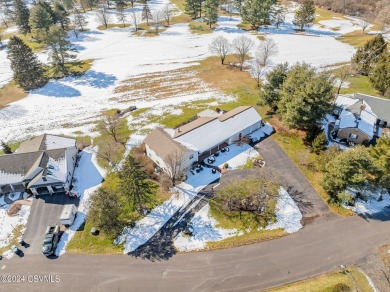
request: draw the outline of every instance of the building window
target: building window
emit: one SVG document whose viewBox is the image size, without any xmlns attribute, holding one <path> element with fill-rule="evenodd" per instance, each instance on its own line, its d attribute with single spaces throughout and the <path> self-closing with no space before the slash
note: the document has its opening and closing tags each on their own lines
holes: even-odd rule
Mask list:
<svg viewBox="0 0 390 292">
<path fill-rule="evenodd" d="M 358 135 L 354 134 L 351 133 L 349 136 L 349 138 L 353 139 L 357 139 L 358 137 Z"/>
<path fill-rule="evenodd" d="M 190 160 L 192 160 L 194 156 L 192 153 L 189 157 Z"/>
</svg>

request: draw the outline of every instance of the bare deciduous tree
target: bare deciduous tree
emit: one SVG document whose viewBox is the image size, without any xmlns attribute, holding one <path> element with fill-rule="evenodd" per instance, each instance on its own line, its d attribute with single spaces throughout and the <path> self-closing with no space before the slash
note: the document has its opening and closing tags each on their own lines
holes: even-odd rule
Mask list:
<svg viewBox="0 0 390 292">
<path fill-rule="evenodd" d="M 255 43 L 248 37 L 243 35 L 237 37 L 233 40 L 232 45 L 233 50 L 238 56 L 239 66 L 241 71 L 243 70 L 243 66 L 246 58 L 247 58 L 248 54 Z"/>
<path fill-rule="evenodd" d="M 122 5 L 118 5 L 116 9 L 117 10 L 116 15 L 118 21 L 122 23 L 123 27 L 125 27 L 125 23 L 127 19 L 127 16 L 125 12 L 124 11 L 124 7 Z"/>
<path fill-rule="evenodd" d="M 98 143 L 98 147 L 97 156 L 101 159 L 107 162 L 109 166 L 115 167 L 120 161 L 121 160 L 121 156 L 120 154 L 123 149 L 123 145 L 113 140 L 109 140 L 111 141 L 103 141 L 102 143 Z"/>
<path fill-rule="evenodd" d="M 381 23 L 382 29 L 384 31 L 386 31 L 390 29 L 390 0 L 383 0 L 381 4 L 380 11 L 378 14 L 377 19 L 378 22 Z"/>
<path fill-rule="evenodd" d="M 121 138 L 120 136 L 120 132 L 123 126 L 123 122 L 121 122 L 121 121 L 118 114 L 110 114 L 112 115 L 107 115 L 103 117 L 103 118 L 99 124 L 99 128 L 102 132 L 107 134 L 111 136 L 117 144 L 118 143 L 124 143 Z"/>
<path fill-rule="evenodd" d="M 96 16 L 99 22 L 107 29 L 110 21 L 111 19 L 111 15 L 105 5 L 102 4 L 98 10 L 96 12 Z"/>
<path fill-rule="evenodd" d="M 359 24 L 362 29 L 362 32 L 365 33 L 365 31 L 369 25 L 369 23 L 363 20 L 361 20 L 360 19 Z"/>
<path fill-rule="evenodd" d="M 135 29 L 135 31 L 138 31 L 138 26 L 141 20 L 141 14 L 135 11 L 132 11 L 130 14 L 131 21 Z"/>
<path fill-rule="evenodd" d="M 259 60 L 261 65 L 264 67 L 269 65 L 270 61 L 270 59 L 278 53 L 278 50 L 277 45 L 274 40 L 268 38 L 263 41 L 261 41 L 255 52 L 255 57 Z"/>
<path fill-rule="evenodd" d="M 355 71 L 355 70 L 354 66 L 350 65 L 346 66 L 344 66 L 338 69 L 337 74 L 336 72 L 337 84 L 337 95 L 339 94 L 341 89 L 343 86 L 347 81 L 348 77 L 350 77 Z"/>
<path fill-rule="evenodd" d="M 152 18 L 154 23 L 153 26 L 155 30 L 155 33 L 158 34 L 159 29 L 161 25 L 160 23 L 163 15 L 162 11 L 160 9 L 156 9 L 152 14 Z"/>
<path fill-rule="evenodd" d="M 168 174 L 171 180 L 173 185 L 175 185 L 177 180 L 179 179 L 182 174 L 183 169 L 183 155 L 180 151 L 176 151 L 172 153 L 164 160 L 168 168 Z"/>
<path fill-rule="evenodd" d="M 78 36 L 79 31 L 83 31 L 88 22 L 86 20 L 83 14 L 81 13 L 76 9 L 73 12 L 73 14 L 71 20 L 72 25 L 73 23 L 74 29 L 75 30 L 73 30 L 76 36 L 77 38 Z"/>
<path fill-rule="evenodd" d="M 171 4 L 167 4 L 161 9 L 163 17 L 167 23 L 168 27 L 170 24 L 170 20 L 173 15 L 173 10 L 174 12 L 173 6 Z"/>
<path fill-rule="evenodd" d="M 216 54 L 220 57 L 221 61 L 221 64 L 224 64 L 224 61 L 231 48 L 230 45 L 229 40 L 226 38 L 222 36 L 217 36 L 219 37 L 214 38 L 209 45 L 209 49 L 211 53 Z"/>
<path fill-rule="evenodd" d="M 257 87 L 260 87 L 260 81 L 262 76 L 264 75 L 266 71 L 266 67 L 262 65 L 262 60 L 256 57 L 252 60 L 251 68 L 252 74 L 256 79 Z"/>
</svg>

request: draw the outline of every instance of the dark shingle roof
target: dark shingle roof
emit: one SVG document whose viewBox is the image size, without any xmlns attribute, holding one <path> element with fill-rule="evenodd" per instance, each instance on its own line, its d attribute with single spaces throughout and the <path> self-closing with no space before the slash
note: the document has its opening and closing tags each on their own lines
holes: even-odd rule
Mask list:
<svg viewBox="0 0 390 292">
<path fill-rule="evenodd" d="M 379 119 L 390 122 L 390 100 L 363 94 L 357 93 L 355 93 L 354 96 L 355 99 L 364 100 L 371 108 L 373 112 L 377 115 Z"/>
<path fill-rule="evenodd" d="M 7 183 L 6 179 L 7 174 L 17 174 L 23 176 L 25 176 L 35 164 L 39 161 L 42 156 L 42 152 L 30 152 L 32 153 L 9 154 L 0 156 L 0 184 Z"/>
</svg>

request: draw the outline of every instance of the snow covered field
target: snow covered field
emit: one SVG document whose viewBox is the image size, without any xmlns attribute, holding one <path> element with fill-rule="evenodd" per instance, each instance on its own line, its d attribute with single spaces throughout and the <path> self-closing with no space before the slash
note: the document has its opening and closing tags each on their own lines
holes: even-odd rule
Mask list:
<svg viewBox="0 0 390 292">
<path fill-rule="evenodd" d="M 197 212 L 191 221 L 191 225 L 194 231 L 192 236 L 185 236 L 182 232 L 178 235 L 174 242 L 175 245 L 178 250 L 183 251 L 199 250 L 204 249 L 208 241 L 209 242 L 220 241 L 228 237 L 239 236 L 244 233 L 236 229 L 225 229 L 218 227 L 218 223 L 210 214 L 210 207 L 207 203 L 201 210 Z M 285 230 L 288 233 L 293 233 L 298 231 L 302 226 L 300 222 L 302 215 L 299 209 L 285 189 L 281 188 L 279 190 L 279 197 L 277 201 L 275 213 L 276 214 L 277 222 L 268 225 L 265 229 L 269 230 L 281 228 Z"/>
<path fill-rule="evenodd" d="M 245 33 L 257 43 L 259 42 L 256 36 L 245 32 L 237 27 L 241 20 L 237 15 L 232 18 L 221 16 L 218 21 L 219 26 L 213 34 L 196 35 L 191 33 L 187 24 L 173 25 L 156 37 L 138 37 L 131 34 L 128 28 L 114 28 L 103 31 L 95 29 L 99 24 L 93 11 L 87 13 L 89 31 L 83 33 L 77 40 L 71 32 L 71 39 L 79 51 L 78 59 L 94 59 L 91 70 L 81 77 L 70 77 L 59 80 L 52 80 L 43 88 L 30 92 L 28 97 L 0 110 L 0 122 L 3 126 L 0 130 L 0 140 L 19 140 L 46 132 L 56 134 L 71 134 L 76 131 L 81 131 L 85 134 L 90 134 L 94 127 L 91 123 L 97 120 L 102 111 L 112 108 L 124 108 L 136 103 L 139 108 L 151 108 L 159 109 L 194 100 L 205 99 L 222 95 L 219 91 L 208 89 L 206 84 L 200 84 L 203 88 L 202 92 L 186 93 L 184 97 L 180 92 L 167 98 L 162 102 L 150 96 L 139 93 L 137 101 L 132 100 L 130 91 L 125 97 L 120 93 L 114 93 L 114 89 L 124 80 L 148 74 L 188 67 L 209 56 L 208 45 L 212 38 L 221 34 L 230 39 Z M 349 60 L 355 49 L 336 40 L 333 35 L 324 34 L 317 37 L 302 35 L 288 35 L 280 34 L 281 30 L 268 35 L 278 43 L 279 53 L 274 59 L 274 63 L 305 61 L 319 67 Z M 0 53 L 0 86 L 6 84 L 12 77 L 5 51 L 3 49 Z M 152 10 L 165 4 L 167 0 L 160 1 L 154 0 L 149 2 Z M 44 60 L 48 57 L 42 52 L 40 59 Z M 334 32 L 329 28 L 321 28 L 325 31 Z"/>
<path fill-rule="evenodd" d="M 79 166 L 75 169 L 74 177 L 76 180 L 73 191 L 78 193 L 80 196 L 80 202 L 74 223 L 63 233 L 56 249 L 56 255 L 62 255 L 66 250 L 66 246 L 78 229 L 84 222 L 89 208 L 89 199 L 92 194 L 100 185 L 105 174 L 105 170 L 99 167 L 96 161 L 96 154 L 90 147 L 81 151 L 81 157 L 78 163 Z"/>
</svg>

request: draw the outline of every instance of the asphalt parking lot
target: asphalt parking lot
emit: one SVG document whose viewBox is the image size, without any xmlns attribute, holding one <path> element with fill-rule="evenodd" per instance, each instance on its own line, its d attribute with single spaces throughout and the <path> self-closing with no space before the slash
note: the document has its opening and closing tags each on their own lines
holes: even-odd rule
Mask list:
<svg viewBox="0 0 390 292">
<path fill-rule="evenodd" d="M 34 198 L 23 238 L 26 243 L 26 247 L 20 247 L 25 254 L 40 254 L 41 252 L 42 244 L 47 226 L 59 224 L 59 219 L 62 209 L 65 204 L 75 204 L 77 207 L 79 203 L 79 199 L 70 197 L 61 192 L 53 195 L 44 195 Z"/>
</svg>

